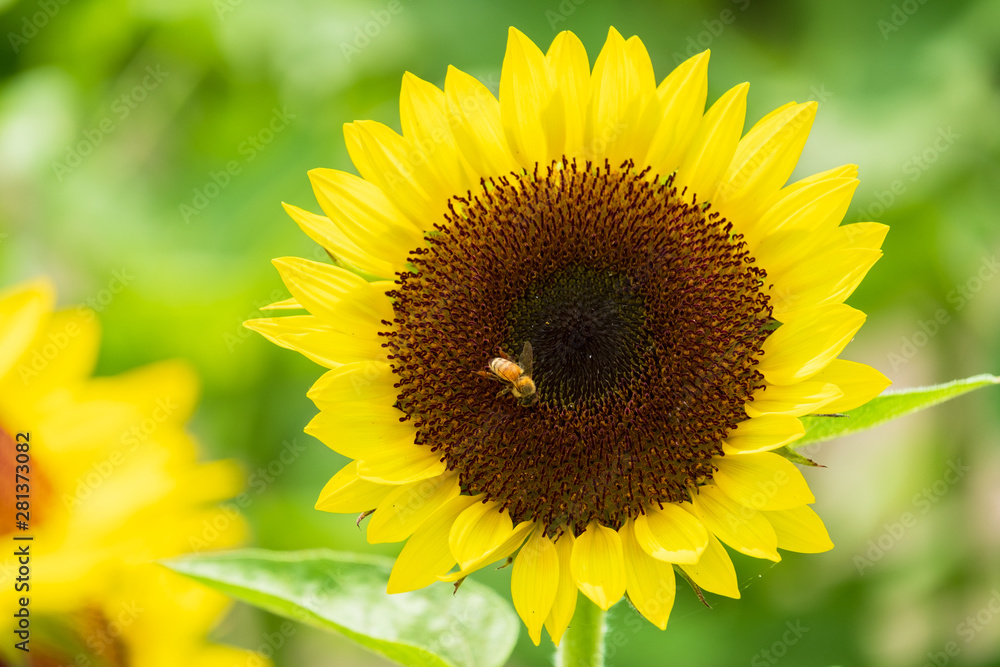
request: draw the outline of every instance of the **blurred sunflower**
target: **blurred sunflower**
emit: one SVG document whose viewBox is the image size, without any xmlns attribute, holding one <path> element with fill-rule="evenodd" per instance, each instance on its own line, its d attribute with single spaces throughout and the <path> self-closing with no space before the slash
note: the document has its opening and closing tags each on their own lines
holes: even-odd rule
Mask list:
<svg viewBox="0 0 1000 667">
<path fill-rule="evenodd" d="M 321 411 L 305 430 L 352 460 L 322 491 L 317 508 L 334 512 L 374 511 L 366 532 L 371 543 L 406 541 L 391 575 L 389 592 L 409 591 L 439 580 L 456 581 L 494 561 L 513 557 L 512 600 L 537 645 L 543 625 L 557 644 L 574 613 L 578 590 L 605 610 L 625 595 L 647 619 L 664 629 L 674 601 L 675 565 L 702 589 L 739 598 L 734 567 L 723 544 L 750 556 L 779 561 L 779 549 L 815 553 L 832 547 L 803 476 L 778 450 L 804 434 L 798 416 L 851 410 L 883 391 L 889 380 L 864 365 L 836 359 L 866 318 L 844 302 L 878 258 L 887 227 L 873 222 L 839 226 L 858 182 L 853 164 L 787 183 L 810 130 L 817 104 L 786 104 L 743 133 L 748 84 L 730 89 L 705 112 L 708 51 L 685 61 L 658 85 L 643 42 L 612 30 L 592 69 L 580 39 L 563 31 L 544 54 L 520 32 L 511 28 L 497 98 L 475 78 L 450 67 L 443 90 L 408 73 L 402 78 L 400 134 L 375 121 L 359 121 L 344 126 L 348 152 L 361 177 L 325 168 L 309 172 L 324 217 L 285 205 L 298 225 L 333 256 L 336 266 L 289 257 L 274 261 L 293 298 L 275 308 L 305 308 L 310 315 L 253 320 L 247 326 L 331 369 L 308 392 Z M 487 368 L 491 365 L 524 386 L 500 396 Z"/>
<path fill-rule="evenodd" d="M 225 597 L 151 562 L 190 551 L 194 539 L 203 547 L 220 548 L 237 544 L 246 536 L 243 522 L 212 504 L 240 490 L 239 468 L 229 462 L 197 463 L 195 444 L 183 428 L 195 405 L 197 386 L 193 373 L 181 363 L 161 363 L 113 377 L 90 379 L 100 339 L 95 314 L 87 309 L 53 313 L 54 295 L 50 284 L 41 280 L 0 292 L 0 489 L 3 520 L 0 531 L 10 541 L 13 533 L 33 539 L 9 543 L 30 548 L 29 589 L 14 590 L 19 564 L 12 547 L 4 553 L 1 580 L 6 610 L 18 610 L 17 598 L 28 597 L 31 631 L 28 654 L 13 648 L 14 641 L 4 641 L 1 655 L 13 664 L 169 667 L 265 663 L 246 651 L 206 644 L 203 637 L 228 606 Z M 15 441 L 18 433 L 28 433 L 30 505 L 27 531 L 15 530 L 15 465 Z M 13 616 L 4 616 L 5 637 L 11 637 Z"/>
</svg>

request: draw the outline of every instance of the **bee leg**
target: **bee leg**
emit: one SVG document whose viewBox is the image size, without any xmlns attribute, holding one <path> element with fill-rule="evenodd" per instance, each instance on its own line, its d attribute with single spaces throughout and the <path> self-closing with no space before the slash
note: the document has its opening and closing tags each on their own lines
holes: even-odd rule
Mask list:
<svg viewBox="0 0 1000 667">
<path fill-rule="evenodd" d="M 498 398 L 502 396 L 511 391 L 511 387 L 509 386 L 505 386 L 497 395 Z"/>
</svg>

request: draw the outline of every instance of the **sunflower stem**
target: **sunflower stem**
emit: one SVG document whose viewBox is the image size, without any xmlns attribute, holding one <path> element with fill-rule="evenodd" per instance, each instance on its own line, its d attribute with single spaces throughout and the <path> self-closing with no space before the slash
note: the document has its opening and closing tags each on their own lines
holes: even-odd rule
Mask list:
<svg viewBox="0 0 1000 667">
<path fill-rule="evenodd" d="M 574 615 L 563 637 L 556 654 L 556 667 L 604 667 L 604 637 L 606 626 L 605 619 L 606 613 L 584 595 L 579 595 Z"/>
</svg>

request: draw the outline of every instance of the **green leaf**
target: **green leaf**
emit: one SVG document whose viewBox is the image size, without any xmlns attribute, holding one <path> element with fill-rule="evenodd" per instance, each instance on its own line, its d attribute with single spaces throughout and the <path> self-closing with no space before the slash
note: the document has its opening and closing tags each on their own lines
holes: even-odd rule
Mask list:
<svg viewBox="0 0 1000 667">
<path fill-rule="evenodd" d="M 382 558 L 322 550 L 283 552 L 250 549 L 240 551 L 189 556 L 168 561 L 163 564 L 247 603 L 319 628 L 335 631 L 376 652 L 402 664 L 423 667 L 493 667 L 502 665 L 513 649 L 521 623 L 509 604 L 492 590 L 473 581 L 466 581 L 456 593 L 451 585 L 435 585 L 410 593 L 388 595 L 386 589 L 392 560 Z"/>
<path fill-rule="evenodd" d="M 985 386 L 1000 384 L 1000 376 L 983 374 L 938 385 L 885 392 L 864 405 L 848 412 L 842 417 L 803 417 L 802 421 L 806 431 L 804 437 L 792 444 L 791 448 L 796 450 L 808 445 L 868 429 L 888 421 L 938 404 Z"/>
</svg>

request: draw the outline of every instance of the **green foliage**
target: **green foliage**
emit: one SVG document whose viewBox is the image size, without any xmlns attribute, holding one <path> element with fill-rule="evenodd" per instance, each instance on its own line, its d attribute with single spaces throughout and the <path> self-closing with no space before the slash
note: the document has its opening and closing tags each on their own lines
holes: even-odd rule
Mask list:
<svg viewBox="0 0 1000 667">
<path fill-rule="evenodd" d="M 809 445 L 869 429 L 891 420 L 931 407 L 982 387 L 1000 384 L 1000 377 L 986 374 L 932 386 L 907 389 L 886 392 L 860 407 L 847 413 L 842 417 L 807 417 L 802 419 L 806 430 L 805 436 L 789 447 L 793 450 Z"/>
<path fill-rule="evenodd" d="M 361 645 L 399 663 L 416 667 L 498 667 L 504 664 L 517 639 L 520 622 L 508 603 L 487 587 L 469 580 L 455 593 L 450 585 L 433 586 L 410 593 L 391 595 L 386 593 L 391 560 L 323 550 L 284 552 L 247 550 L 185 557 L 167 562 L 167 566 L 232 596 L 282 616 L 342 634 Z"/>
</svg>

